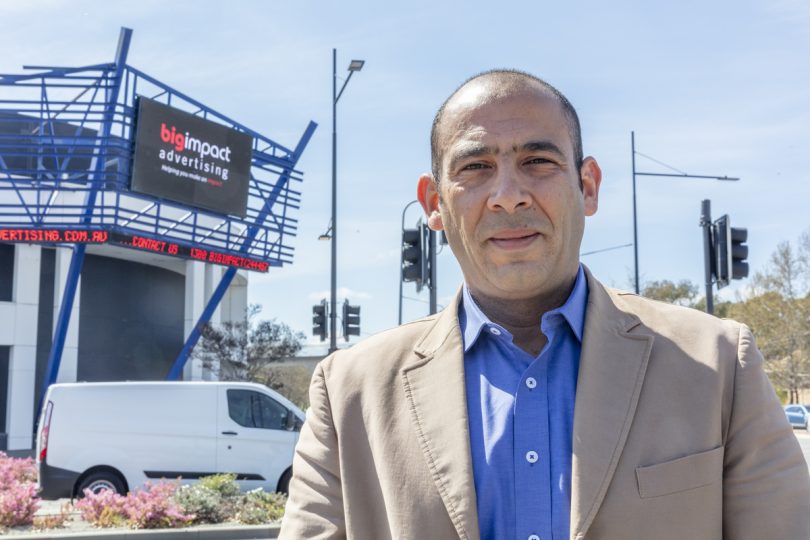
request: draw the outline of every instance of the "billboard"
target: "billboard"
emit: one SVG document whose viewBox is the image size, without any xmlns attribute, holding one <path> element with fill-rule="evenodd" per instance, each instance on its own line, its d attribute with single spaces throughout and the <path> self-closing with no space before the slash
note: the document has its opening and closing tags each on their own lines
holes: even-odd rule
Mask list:
<svg viewBox="0 0 810 540">
<path fill-rule="evenodd" d="M 246 213 L 252 154 L 253 138 L 249 135 L 140 96 L 136 124 L 136 130 L 131 191 L 142 193 L 219 213 L 245 217 Z"/>
</svg>

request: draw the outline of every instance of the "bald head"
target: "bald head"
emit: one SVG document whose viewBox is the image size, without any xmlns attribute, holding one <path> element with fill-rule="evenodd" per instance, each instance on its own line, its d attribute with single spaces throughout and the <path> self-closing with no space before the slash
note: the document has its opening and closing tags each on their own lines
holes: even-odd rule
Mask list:
<svg viewBox="0 0 810 540">
<path fill-rule="evenodd" d="M 445 111 L 450 108 L 459 100 L 463 100 L 469 90 L 475 89 L 479 98 L 483 92 L 486 96 L 485 101 L 490 101 L 529 91 L 538 91 L 550 95 L 559 103 L 566 121 L 573 149 L 574 161 L 577 168 L 581 165 L 583 158 L 581 132 L 577 113 L 567 98 L 550 84 L 535 76 L 519 70 L 497 69 L 480 73 L 470 78 L 459 86 L 444 102 L 435 115 L 431 131 L 431 149 L 432 171 L 435 180 L 439 182 L 443 152 L 443 119 Z"/>
</svg>

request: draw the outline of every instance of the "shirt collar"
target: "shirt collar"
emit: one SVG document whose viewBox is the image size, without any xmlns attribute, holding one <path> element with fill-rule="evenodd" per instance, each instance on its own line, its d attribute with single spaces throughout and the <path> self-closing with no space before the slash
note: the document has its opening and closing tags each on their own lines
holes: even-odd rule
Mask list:
<svg viewBox="0 0 810 540">
<path fill-rule="evenodd" d="M 576 337 L 581 343 L 582 339 L 588 294 L 587 282 L 582 265 L 580 264 L 573 289 L 567 300 L 562 306 L 543 314 L 540 323 L 560 314 L 568 324 Z M 508 333 L 505 329 L 493 322 L 483 313 L 474 300 L 465 282 L 462 293 L 462 305 L 460 311 L 460 322 L 462 329 L 465 354 L 476 341 L 485 327 L 496 327 L 502 332 Z"/>
</svg>

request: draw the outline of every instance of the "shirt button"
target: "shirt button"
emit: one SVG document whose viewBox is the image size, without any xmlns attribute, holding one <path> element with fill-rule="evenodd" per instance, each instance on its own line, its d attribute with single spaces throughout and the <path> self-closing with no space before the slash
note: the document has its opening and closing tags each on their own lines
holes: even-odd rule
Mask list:
<svg viewBox="0 0 810 540">
<path fill-rule="evenodd" d="M 494 327 L 491 327 L 489 330 L 491 334 L 496 335 L 496 336 L 501 335 L 501 331 L 498 329 Z"/>
<path fill-rule="evenodd" d="M 528 462 L 533 464 L 534 463 L 538 461 L 538 456 L 537 452 L 533 451 L 528 451 L 530 452 L 527 452 L 525 457 Z"/>
<path fill-rule="evenodd" d="M 528 540 L 540 540 L 540 537 L 537 535 L 533 534 L 528 537 Z"/>
<path fill-rule="evenodd" d="M 525 382 L 526 386 L 530 389 L 534 389 L 537 385 L 536 379 L 532 377 L 528 377 Z"/>
</svg>

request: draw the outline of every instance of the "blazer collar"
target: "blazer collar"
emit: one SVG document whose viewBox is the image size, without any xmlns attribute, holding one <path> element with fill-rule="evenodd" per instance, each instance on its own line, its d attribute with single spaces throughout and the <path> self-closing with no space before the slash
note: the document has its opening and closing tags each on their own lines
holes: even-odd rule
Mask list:
<svg viewBox="0 0 810 540">
<path fill-rule="evenodd" d="M 589 294 L 576 394 L 573 435 L 571 523 L 571 537 L 579 539 L 584 537 L 603 501 L 625 444 L 635 413 L 654 337 L 639 327 L 640 319 L 626 309 L 617 294 L 608 290 L 594 278 L 586 268 L 589 287 Z"/>
<path fill-rule="evenodd" d="M 403 382 L 419 443 L 445 507 L 460 538 L 474 540 L 479 538 L 479 531 L 469 433 L 464 374 L 463 342 L 458 321 L 458 309 L 461 293 L 460 288 L 452 303 L 435 317 L 435 322 L 418 341 L 414 348 L 415 358 L 402 369 Z"/>
<path fill-rule="evenodd" d="M 573 434 L 571 522 L 571 538 L 584 537 L 603 501 L 625 443 L 635 412 L 654 337 L 637 328 L 641 321 L 625 307 L 616 293 L 609 291 L 584 266 L 589 290 L 576 395 Z M 479 532 L 469 433 L 464 372 L 463 342 L 458 321 L 458 308 L 462 293 L 460 288 L 452 303 L 435 317 L 433 323 L 416 343 L 413 357 L 401 371 L 405 392 L 420 445 L 442 500 L 460 538 L 477 540 Z"/>
</svg>

